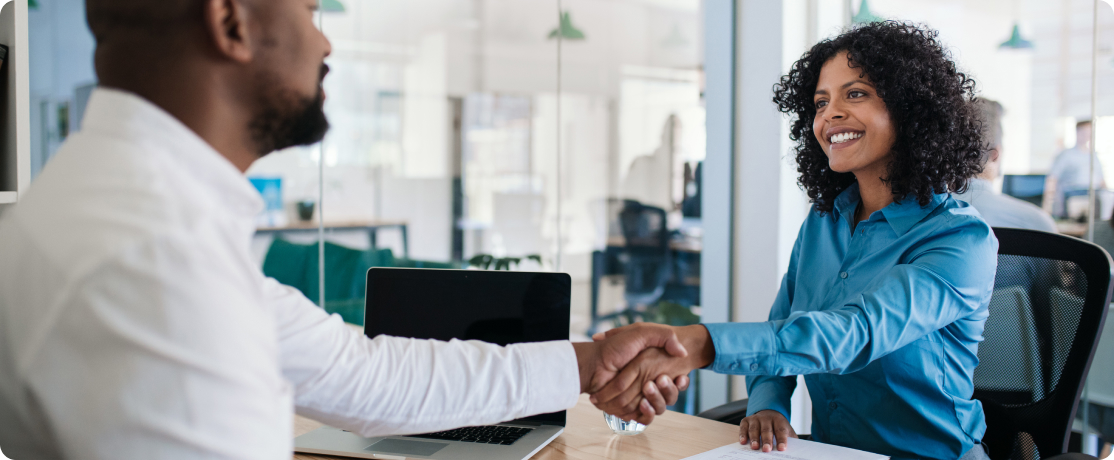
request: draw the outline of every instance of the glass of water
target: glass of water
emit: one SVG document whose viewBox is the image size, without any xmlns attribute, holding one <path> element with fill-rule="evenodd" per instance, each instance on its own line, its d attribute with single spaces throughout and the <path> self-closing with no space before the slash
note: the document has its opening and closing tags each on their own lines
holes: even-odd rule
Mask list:
<svg viewBox="0 0 1114 460">
<path fill-rule="evenodd" d="M 604 417 L 607 424 L 616 434 L 628 436 L 639 435 L 645 430 L 646 426 L 634 420 L 628 421 L 624 421 L 619 417 L 610 414 L 604 413 Z"/>
</svg>

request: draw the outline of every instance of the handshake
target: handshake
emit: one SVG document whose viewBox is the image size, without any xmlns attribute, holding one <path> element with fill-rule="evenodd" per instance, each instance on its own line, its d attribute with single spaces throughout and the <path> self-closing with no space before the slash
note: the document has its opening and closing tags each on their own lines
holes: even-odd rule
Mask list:
<svg viewBox="0 0 1114 460">
<path fill-rule="evenodd" d="M 633 420 L 649 425 L 656 415 L 664 413 L 666 406 L 675 403 L 679 393 L 689 386 L 688 375 L 693 369 L 709 366 L 714 359 L 715 352 L 707 329 L 702 325 L 678 327 L 646 323 L 638 323 L 595 335 L 593 343 L 574 343 L 580 372 L 581 392 L 590 394 L 592 403 L 605 412 L 629 421 Z"/>
</svg>

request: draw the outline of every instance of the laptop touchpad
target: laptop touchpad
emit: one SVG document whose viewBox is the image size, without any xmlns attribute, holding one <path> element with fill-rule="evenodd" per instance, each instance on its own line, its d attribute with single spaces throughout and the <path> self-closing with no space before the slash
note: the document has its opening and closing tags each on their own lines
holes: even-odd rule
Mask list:
<svg viewBox="0 0 1114 460">
<path fill-rule="evenodd" d="M 430 442 L 412 441 L 388 438 L 378 441 L 363 450 L 387 453 L 409 455 L 431 456 L 449 444 Z"/>
</svg>

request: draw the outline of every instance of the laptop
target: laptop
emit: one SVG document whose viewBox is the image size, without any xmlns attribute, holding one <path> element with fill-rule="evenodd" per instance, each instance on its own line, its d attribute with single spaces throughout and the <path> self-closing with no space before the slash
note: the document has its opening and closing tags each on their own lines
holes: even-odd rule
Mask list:
<svg viewBox="0 0 1114 460">
<path fill-rule="evenodd" d="M 372 268 L 368 271 L 365 307 L 365 333 L 370 339 L 380 335 L 443 340 L 479 340 L 502 345 L 517 343 L 568 340 L 569 333 L 571 279 L 567 274 L 494 271 Z M 419 435 L 364 438 L 353 433 L 329 427 L 323 427 L 295 439 L 295 452 L 363 458 L 400 458 L 482 460 L 521 460 L 529 458 L 563 432 L 567 414 L 562 411 L 524 418 L 489 426 L 463 428 Z"/>
</svg>

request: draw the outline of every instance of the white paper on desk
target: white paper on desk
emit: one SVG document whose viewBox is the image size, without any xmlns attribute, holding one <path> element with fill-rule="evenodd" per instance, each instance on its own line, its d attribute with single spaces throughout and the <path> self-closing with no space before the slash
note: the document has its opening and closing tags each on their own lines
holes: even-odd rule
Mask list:
<svg viewBox="0 0 1114 460">
<path fill-rule="evenodd" d="M 682 460 L 886 460 L 890 457 L 868 452 L 837 446 L 793 438 L 789 438 L 786 451 L 780 451 L 764 452 L 752 450 L 747 446 L 735 443 L 693 456 Z"/>
</svg>

